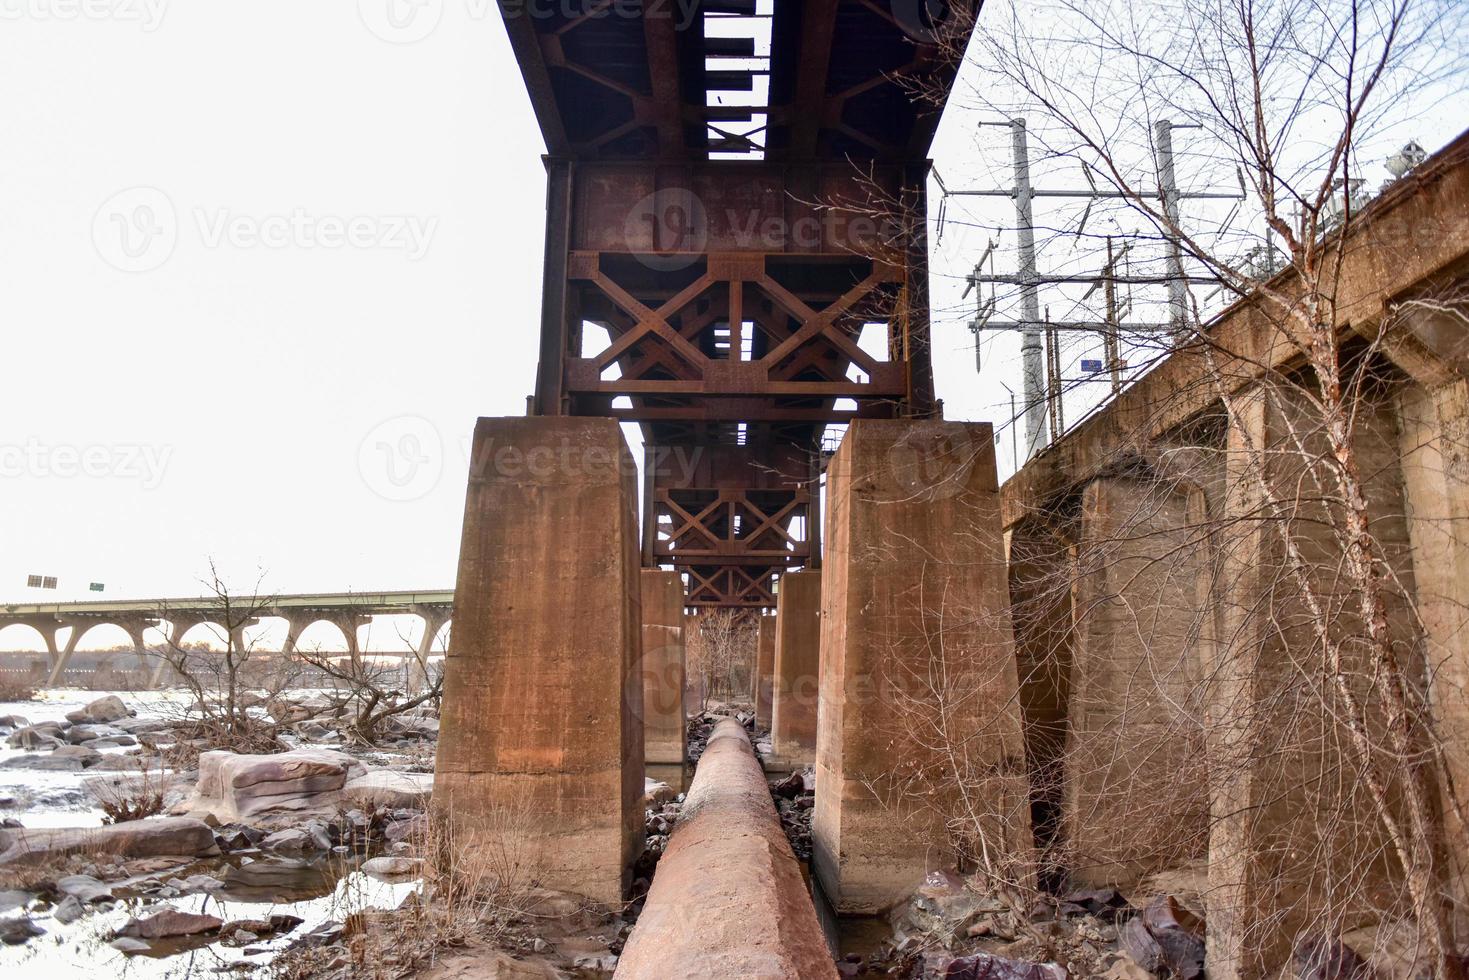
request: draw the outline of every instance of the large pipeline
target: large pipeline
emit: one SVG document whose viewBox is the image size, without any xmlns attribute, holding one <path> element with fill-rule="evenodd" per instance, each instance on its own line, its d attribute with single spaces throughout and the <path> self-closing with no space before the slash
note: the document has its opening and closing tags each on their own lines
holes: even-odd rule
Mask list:
<svg viewBox="0 0 1469 980">
<path fill-rule="evenodd" d="M 785 836 L 764 775 L 743 726 L 727 718 L 717 724 L 700 761 L 684 807 L 660 861 L 644 909 L 619 961 L 613 980 L 835 980 L 838 976 L 797 862 Z"/>
</svg>

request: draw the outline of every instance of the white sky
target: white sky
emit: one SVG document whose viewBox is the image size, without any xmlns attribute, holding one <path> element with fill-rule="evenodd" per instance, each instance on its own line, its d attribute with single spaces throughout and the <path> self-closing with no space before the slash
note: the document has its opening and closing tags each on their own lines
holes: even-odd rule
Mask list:
<svg viewBox="0 0 1469 980">
<path fill-rule="evenodd" d="M 0 311 L 6 364 L 0 394 L 0 600 L 84 599 L 95 580 L 115 599 L 197 594 L 208 557 L 245 587 L 262 571 L 272 592 L 445 588 L 454 582 L 469 437 L 476 416 L 522 414 L 536 368 L 544 193 L 543 146 L 499 17 L 489 0 L 444 0 L 438 26 L 416 43 L 388 43 L 379 0 L 208 2 L 201 0 L 0 0 Z M 996 371 L 980 385 L 957 294 L 985 235 L 948 232 L 935 263 L 936 377 L 950 419 L 987 419 L 1002 399 L 999 377 L 1016 386 L 1013 344 L 996 343 Z M 949 186 L 992 182 L 1007 145 L 1004 130 L 974 131 L 972 115 L 950 114 L 934 153 Z M 58 576 L 56 592 L 25 589 L 28 573 Z M 1449 125 L 1420 137 L 1432 149 L 1454 134 Z"/>
</svg>

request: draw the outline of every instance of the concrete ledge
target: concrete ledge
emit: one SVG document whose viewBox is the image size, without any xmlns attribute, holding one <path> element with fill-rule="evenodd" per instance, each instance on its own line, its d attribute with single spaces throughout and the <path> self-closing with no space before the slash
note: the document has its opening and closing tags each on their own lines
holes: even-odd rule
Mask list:
<svg viewBox="0 0 1469 980">
<path fill-rule="evenodd" d="M 731 719 L 719 721 L 699 765 L 684 809 L 661 860 L 643 912 L 618 965 L 614 980 L 734 980 L 836 980 L 837 973 L 798 865 L 782 829 L 763 774 L 743 727 Z"/>
</svg>

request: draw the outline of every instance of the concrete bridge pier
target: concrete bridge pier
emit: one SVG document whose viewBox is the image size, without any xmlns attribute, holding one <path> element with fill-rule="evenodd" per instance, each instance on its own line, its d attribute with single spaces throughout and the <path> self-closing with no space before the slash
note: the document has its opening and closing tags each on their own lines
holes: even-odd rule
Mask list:
<svg viewBox="0 0 1469 980">
<path fill-rule="evenodd" d="M 752 672 L 752 682 L 756 727 L 769 730 L 771 723 L 775 663 L 776 621 L 774 617 L 761 615 L 758 620 L 757 645 L 756 656 Z"/>
<path fill-rule="evenodd" d="M 1169 480 L 1144 477 L 1099 477 L 1082 490 L 1075 563 L 1074 616 L 1065 773 L 1063 837 L 1070 881 L 1086 887 L 1129 886 L 1143 874 L 1186 866 L 1208 855 L 1208 769 L 1202 720 L 1203 644 L 1212 631 L 1206 514 L 1201 492 Z"/>
<path fill-rule="evenodd" d="M 773 769 L 799 769 L 813 764 L 815 760 L 820 669 L 820 631 L 821 573 L 817 571 L 789 573 L 781 579 L 775 628 L 774 675 L 771 716 Z"/>
<path fill-rule="evenodd" d="M 355 611 L 335 611 L 318 616 L 318 621 L 326 621 L 337 627 L 343 635 L 350 658 L 355 662 L 361 655 L 360 627 L 371 625 L 373 619 L 372 615 Z"/>
<path fill-rule="evenodd" d="M 86 631 L 88 627 L 77 620 L 58 620 L 53 631 L 43 631 L 46 641 L 51 666 L 46 682 L 48 688 L 57 686 L 76 649 L 77 644 Z M 70 628 L 70 632 L 64 647 L 60 643 L 59 636 L 60 630 Z"/>
<path fill-rule="evenodd" d="M 826 556 L 822 573 L 820 718 L 816 754 L 816 801 L 813 821 L 814 869 L 838 913 L 879 914 L 910 893 L 929 870 L 982 859 L 987 872 L 1029 882 L 1034 874 L 1028 796 L 991 427 L 987 424 L 857 420 L 828 467 Z"/>
<path fill-rule="evenodd" d="M 281 651 L 286 656 L 293 656 L 296 652 L 301 634 L 310 623 L 300 617 L 288 615 L 277 614 L 285 620 L 287 628 Z"/>
<path fill-rule="evenodd" d="M 423 620 L 424 627 L 415 656 L 406 658 L 407 667 L 406 690 L 410 696 L 424 690 L 428 685 L 428 677 L 427 664 L 433 652 L 433 645 L 440 631 L 450 619 L 449 614 L 429 606 L 415 606 L 412 611 Z"/>
<path fill-rule="evenodd" d="M 641 574 L 642 628 L 642 654 L 640 670 L 642 686 L 645 759 L 650 765 L 681 765 L 687 760 L 687 729 L 684 708 L 685 667 L 684 614 L 685 591 L 682 577 L 676 572 L 644 569 Z"/>
<path fill-rule="evenodd" d="M 544 887 L 573 892 L 608 905 L 623 901 L 632 864 L 642 849 L 645 817 L 642 807 L 644 768 L 642 680 L 636 669 L 640 650 L 640 562 L 634 466 L 616 420 L 591 418 L 531 417 L 480 420 L 475 430 L 454 611 L 455 629 L 448 656 L 434 795 L 453 821 L 459 843 L 492 842 L 496 833 L 513 832 Z"/>
</svg>

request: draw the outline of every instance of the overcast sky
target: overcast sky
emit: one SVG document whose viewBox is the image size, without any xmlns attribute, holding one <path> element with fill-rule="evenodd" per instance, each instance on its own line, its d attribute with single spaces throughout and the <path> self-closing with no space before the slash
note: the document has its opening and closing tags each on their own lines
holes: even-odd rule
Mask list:
<svg viewBox="0 0 1469 980">
<path fill-rule="evenodd" d="M 488 0 L 444 0 L 442 14 L 403 33 L 382 18 L 385 0 L 206 2 L 187 0 L 0 0 L 0 308 L 7 358 L 0 393 L 0 600 L 83 599 L 94 581 L 117 599 L 196 594 L 209 556 L 237 583 L 252 584 L 259 569 L 273 592 L 448 588 L 454 581 L 469 436 L 475 417 L 523 413 L 536 365 L 544 197 L 543 146 L 499 17 Z M 957 316 L 943 317 L 935 338 L 938 381 L 950 418 L 987 418 L 999 387 L 976 382 L 971 339 Z M 951 185 L 970 177 L 982 140 L 963 117 L 947 119 L 934 155 Z M 938 304 L 958 309 L 954 275 L 981 245 L 955 231 L 942 250 Z M 55 593 L 26 589 L 27 574 L 58 576 Z"/>
</svg>

